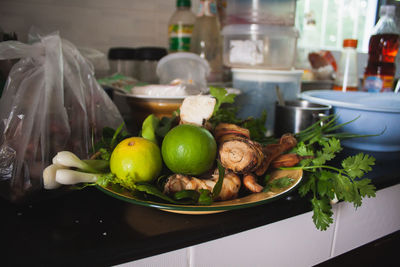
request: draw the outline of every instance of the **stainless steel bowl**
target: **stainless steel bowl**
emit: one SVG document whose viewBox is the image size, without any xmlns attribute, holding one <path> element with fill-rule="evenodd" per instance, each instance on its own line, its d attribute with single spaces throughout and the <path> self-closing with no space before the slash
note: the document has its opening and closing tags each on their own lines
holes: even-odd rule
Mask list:
<svg viewBox="0 0 400 267">
<path fill-rule="evenodd" d="M 321 119 L 324 116 L 328 116 L 332 107 L 329 105 L 322 105 L 313 103 L 303 100 L 295 100 L 291 101 L 285 101 L 283 106 L 276 102 L 275 109 L 275 121 L 274 132 L 275 136 L 280 136 L 285 133 L 297 133 L 305 129 Z"/>
</svg>

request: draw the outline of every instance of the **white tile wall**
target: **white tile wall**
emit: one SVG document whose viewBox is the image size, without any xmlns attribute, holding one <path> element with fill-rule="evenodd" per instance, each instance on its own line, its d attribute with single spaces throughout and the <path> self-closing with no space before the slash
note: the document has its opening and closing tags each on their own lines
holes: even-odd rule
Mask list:
<svg viewBox="0 0 400 267">
<path fill-rule="evenodd" d="M 70 41 L 79 47 L 91 47 L 106 53 L 111 46 L 158 46 L 167 47 L 167 23 L 175 8 L 176 0 L 0 0 L 0 26 L 6 32 L 16 32 L 20 40 L 26 42 L 30 26 L 36 26 L 46 33 L 58 30 L 62 37 Z M 192 10 L 196 10 L 199 0 L 193 0 Z"/>
</svg>

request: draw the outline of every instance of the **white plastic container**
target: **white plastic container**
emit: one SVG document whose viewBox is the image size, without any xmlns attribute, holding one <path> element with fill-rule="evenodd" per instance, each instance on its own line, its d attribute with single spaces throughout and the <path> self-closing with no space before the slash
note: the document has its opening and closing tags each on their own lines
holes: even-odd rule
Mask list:
<svg viewBox="0 0 400 267">
<path fill-rule="evenodd" d="M 333 88 L 335 90 L 346 92 L 347 91 L 358 91 L 359 83 L 358 71 L 357 54 L 357 39 L 345 39 L 343 42 L 343 48 L 340 59 L 339 61 Z"/>
<path fill-rule="evenodd" d="M 293 68 L 295 63 L 297 40 L 299 35 L 298 31 L 295 27 L 279 26 L 256 24 L 239 24 L 237 25 L 228 25 L 223 28 L 222 33 L 224 39 L 223 44 L 223 60 L 225 65 L 234 68 L 245 68 L 289 70 Z"/>
<path fill-rule="evenodd" d="M 226 2 L 226 24 L 250 24 L 254 23 L 259 24 L 280 25 L 291 26 L 295 25 L 296 0 L 230 0 Z"/>
<path fill-rule="evenodd" d="M 261 116 L 264 110 L 267 112 L 267 122 L 266 120 L 267 135 L 273 135 L 273 131 L 275 114 L 275 104 L 278 100 L 276 92 L 276 86 L 279 86 L 279 88 L 284 100 L 293 100 L 297 99 L 300 93 L 302 70 L 280 71 L 276 70 L 246 69 L 234 68 L 232 69 L 233 79 L 233 87 L 240 90 L 241 94 L 237 96 L 235 102 L 239 108 L 239 112 L 238 117 L 244 119 L 250 116 L 257 118 Z"/>
<path fill-rule="evenodd" d="M 207 88 L 207 77 L 210 73 L 210 69 L 209 65 L 207 61 L 196 54 L 187 52 L 176 52 L 168 55 L 164 57 L 158 62 L 156 72 L 160 80 L 160 84 L 169 84 L 173 81 L 178 79 L 182 82 L 186 84 L 191 84 L 203 88 Z"/>
</svg>

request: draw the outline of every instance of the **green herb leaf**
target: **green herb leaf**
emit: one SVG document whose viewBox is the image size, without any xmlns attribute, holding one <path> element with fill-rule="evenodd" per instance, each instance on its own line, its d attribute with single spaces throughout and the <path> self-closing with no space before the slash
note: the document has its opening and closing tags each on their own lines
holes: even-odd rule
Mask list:
<svg viewBox="0 0 400 267">
<path fill-rule="evenodd" d="M 144 192 L 150 195 L 152 195 L 171 203 L 178 204 L 183 204 L 180 202 L 176 201 L 163 193 L 156 187 L 154 185 L 147 183 L 141 182 L 135 184 L 135 189 L 139 191 Z"/>
<path fill-rule="evenodd" d="M 328 229 L 329 225 L 333 222 L 333 217 L 332 219 L 333 214 L 330 203 L 328 198 L 324 198 L 320 199 L 320 200 L 314 197 L 311 201 L 313 209 L 313 216 L 312 216 L 314 223 L 318 229 L 322 230 L 324 231 Z"/>
<path fill-rule="evenodd" d="M 303 142 L 299 142 L 296 147 L 295 150 L 295 151 L 298 155 L 303 157 L 308 156 L 314 156 L 314 152 L 313 150 L 308 148 L 306 144 Z"/>
<path fill-rule="evenodd" d="M 359 190 L 362 197 L 374 197 L 376 196 L 375 191 L 376 189 L 374 185 L 372 184 L 370 179 L 364 179 L 355 181 L 354 182 Z"/>
<path fill-rule="evenodd" d="M 266 174 L 264 178 L 264 183 L 265 185 L 268 184 L 269 180 L 270 182 L 271 176 L 270 174 Z"/>
<path fill-rule="evenodd" d="M 198 204 L 201 205 L 211 205 L 213 202 L 213 197 L 211 191 L 206 189 L 201 189 L 199 190 L 200 194 L 198 201 Z"/>
<path fill-rule="evenodd" d="M 285 188 L 290 186 L 294 181 L 294 179 L 286 176 L 286 177 L 279 178 L 274 180 L 270 183 L 271 186 L 277 188 Z"/>
<path fill-rule="evenodd" d="M 166 175 L 161 175 L 160 178 L 159 176 L 155 182 L 156 187 L 162 191 L 164 189 L 166 182 L 167 184 L 168 178 L 170 176 Z"/>
<path fill-rule="evenodd" d="M 267 118 L 267 114 L 265 110 L 264 110 L 259 118 L 254 118 L 250 117 L 242 122 L 241 124 L 240 122 L 240 126 L 245 128 L 249 130 L 251 139 L 253 140 L 264 144 L 266 140 L 270 141 L 268 140 L 275 141 L 270 139 L 272 138 L 267 138 L 265 134 L 267 130 L 265 126 Z"/>
<path fill-rule="evenodd" d="M 162 138 L 165 137 L 165 136 L 174 125 L 174 124 L 177 120 L 176 119 L 179 115 L 179 110 L 178 110 L 174 112 L 173 113 L 171 117 L 162 117 L 160 121 L 158 126 L 155 131 L 158 136 Z"/>
<path fill-rule="evenodd" d="M 101 149 L 98 149 L 99 154 L 100 152 L 100 158 L 104 160 L 109 161 L 111 156 L 111 152 L 108 149 L 104 148 L 100 148 Z"/>
<path fill-rule="evenodd" d="M 264 187 L 262 191 L 263 192 L 267 192 L 271 190 L 271 186 L 269 182 L 271 178 L 271 175 L 270 174 L 266 174 L 263 181 Z"/>
<path fill-rule="evenodd" d="M 299 187 L 299 193 L 301 197 L 303 197 L 309 192 L 315 188 L 316 180 L 315 176 L 312 175 L 306 182 Z"/>
<path fill-rule="evenodd" d="M 319 140 L 318 143 L 323 147 L 322 150 L 317 151 L 316 156 L 312 161 L 314 165 L 319 166 L 324 164 L 328 161 L 332 160 L 335 156 L 335 152 L 336 154 L 342 150 L 339 139 L 334 138 L 330 138 L 332 139 L 324 140 Z"/>
<path fill-rule="evenodd" d="M 320 196 L 325 196 L 331 189 L 331 185 L 330 181 L 326 180 L 320 180 L 322 179 L 318 180 L 317 186 L 318 192 Z"/>
<path fill-rule="evenodd" d="M 100 158 L 104 160 L 110 160 L 110 157 L 112 152 L 117 144 L 123 140 L 131 136 L 128 132 L 122 130 L 124 126 L 124 123 L 123 123 L 115 130 L 109 127 L 104 127 L 102 131 L 102 138 L 95 144 L 94 145 L 94 152 L 100 154 Z"/>
<path fill-rule="evenodd" d="M 349 157 L 342 161 L 342 166 L 346 171 L 348 175 L 352 178 L 360 178 L 367 172 L 371 170 L 372 170 L 371 166 L 375 165 L 375 159 L 367 154 L 360 153 L 356 155 Z"/>
<path fill-rule="evenodd" d="M 210 89 L 210 93 L 216 100 L 216 104 L 214 108 L 213 115 L 215 115 L 218 111 L 220 108 L 222 104 L 226 103 L 230 104 L 235 102 L 234 101 L 236 96 L 235 94 L 228 94 L 226 89 L 224 88 L 215 87 L 211 86 Z"/>
<path fill-rule="evenodd" d="M 225 169 L 222 165 L 218 159 L 217 162 L 217 166 L 219 174 L 219 177 L 217 182 L 214 186 L 212 193 L 212 195 L 213 199 L 217 198 L 219 195 L 222 188 L 224 176 L 225 176 Z"/>
<path fill-rule="evenodd" d="M 177 200 L 188 199 L 194 200 L 193 201 L 193 203 L 196 203 L 198 200 L 200 195 L 199 192 L 198 192 L 194 190 L 182 190 L 177 192 L 172 196 Z"/>
<path fill-rule="evenodd" d="M 292 183 L 293 185 L 294 179 L 287 176 L 281 178 L 275 179 L 270 182 L 264 187 L 263 192 L 267 192 L 268 191 L 272 188 L 277 188 L 279 189 L 289 187 Z"/>
<path fill-rule="evenodd" d="M 113 150 L 118 143 L 118 136 L 122 130 L 124 126 L 124 123 L 122 123 L 115 131 L 112 138 L 110 143 L 110 147 L 111 151 Z"/>
<path fill-rule="evenodd" d="M 333 182 L 334 190 L 338 198 L 339 199 L 343 199 L 347 201 L 351 202 L 354 200 L 353 191 L 353 184 L 351 180 L 339 173 L 335 175 L 335 178 Z"/>
<path fill-rule="evenodd" d="M 121 185 L 114 183 L 112 183 L 111 186 L 111 188 L 114 192 L 121 193 L 125 190 L 124 189 Z"/>
<path fill-rule="evenodd" d="M 200 189 L 199 191 L 193 190 L 183 190 L 179 191 L 174 194 L 174 198 L 177 200 L 186 200 L 186 204 L 210 205 L 213 203 L 212 194 L 210 190 L 204 189 Z"/>
</svg>

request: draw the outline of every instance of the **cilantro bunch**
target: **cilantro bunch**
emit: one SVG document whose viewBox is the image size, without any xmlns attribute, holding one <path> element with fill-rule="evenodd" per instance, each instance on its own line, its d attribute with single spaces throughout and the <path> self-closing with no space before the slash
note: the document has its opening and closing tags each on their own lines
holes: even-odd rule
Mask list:
<svg viewBox="0 0 400 267">
<path fill-rule="evenodd" d="M 355 208 L 361 206 L 363 197 L 375 197 L 375 188 L 370 179 L 362 178 L 366 173 L 371 170 L 375 162 L 374 158 L 363 153 L 347 157 L 341 163 L 339 167 L 328 163 L 335 158 L 336 154 L 342 150 L 339 139 L 332 137 L 328 138 L 309 139 L 299 143 L 294 150 L 299 156 L 307 156 L 298 166 L 286 169 L 303 169 L 306 180 L 299 188 L 299 194 L 303 197 L 311 192 L 311 202 L 313 210 L 313 221 L 316 227 L 321 230 L 326 230 L 333 221 L 332 216 L 333 214 L 330 202 L 333 200 L 345 201 L 353 204 Z"/>
</svg>

